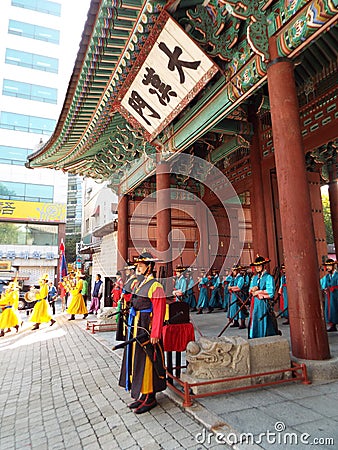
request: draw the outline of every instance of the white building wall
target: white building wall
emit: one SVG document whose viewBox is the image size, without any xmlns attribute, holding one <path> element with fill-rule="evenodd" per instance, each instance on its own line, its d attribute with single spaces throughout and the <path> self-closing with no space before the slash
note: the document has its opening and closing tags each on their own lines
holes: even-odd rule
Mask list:
<svg viewBox="0 0 338 450">
<path fill-rule="evenodd" d="M 111 278 L 116 276 L 117 266 L 117 231 L 102 238 L 101 247 L 101 251 L 98 253 L 94 253 L 92 257 L 92 286 L 94 285 L 96 274 L 100 274 L 103 282 L 103 292 L 105 292 L 105 286 L 106 278 Z M 102 298 L 101 307 L 103 307 L 104 303 L 104 298 Z"/>
</svg>

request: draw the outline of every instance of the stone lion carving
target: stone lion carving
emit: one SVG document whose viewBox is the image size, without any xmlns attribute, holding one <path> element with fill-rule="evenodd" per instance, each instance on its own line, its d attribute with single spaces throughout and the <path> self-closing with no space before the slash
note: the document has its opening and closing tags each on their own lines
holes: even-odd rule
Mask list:
<svg viewBox="0 0 338 450">
<path fill-rule="evenodd" d="M 117 309 L 118 308 L 109 307 L 106 307 L 99 309 L 97 315 L 97 319 L 98 323 L 116 324 L 116 318 L 117 316 L 113 314 L 116 313 Z"/>
<path fill-rule="evenodd" d="M 188 363 L 187 371 L 187 375 L 200 379 L 219 379 L 241 375 L 245 375 L 250 373 L 249 345 L 247 341 L 240 337 L 222 337 L 218 338 L 214 337 L 202 337 L 197 341 L 193 341 L 188 344 L 186 352 L 186 359 Z"/>
</svg>

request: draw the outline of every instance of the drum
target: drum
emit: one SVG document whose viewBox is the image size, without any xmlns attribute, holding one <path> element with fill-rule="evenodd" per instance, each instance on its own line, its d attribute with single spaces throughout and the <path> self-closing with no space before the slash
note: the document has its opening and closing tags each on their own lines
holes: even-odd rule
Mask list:
<svg viewBox="0 0 338 450">
<path fill-rule="evenodd" d="M 33 302 L 37 300 L 36 296 L 39 291 L 39 289 L 33 289 L 25 293 L 24 297 L 25 301 L 29 303 Z"/>
</svg>

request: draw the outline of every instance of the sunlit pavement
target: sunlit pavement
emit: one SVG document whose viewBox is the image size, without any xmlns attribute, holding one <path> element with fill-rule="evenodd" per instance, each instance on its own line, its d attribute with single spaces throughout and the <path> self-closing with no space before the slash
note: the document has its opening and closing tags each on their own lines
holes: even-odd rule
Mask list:
<svg viewBox="0 0 338 450">
<path fill-rule="evenodd" d="M 57 324 L 51 327 L 43 323 L 37 331 L 31 331 L 33 324 L 21 313 L 25 321 L 18 334 L 12 332 L 0 339 L 0 411 L 1 417 L 0 450 L 23 449 L 70 449 L 132 449 L 225 448 L 215 444 L 206 445 L 198 444 L 194 437 L 204 429 L 195 419 L 163 394 L 158 395 L 159 405 L 150 412 L 137 416 L 126 406 L 130 401 L 130 395 L 117 385 L 121 360 L 119 355 L 93 337 L 89 332 L 84 330 L 85 321 L 80 319 L 68 323 L 68 314 L 57 315 Z"/>
<path fill-rule="evenodd" d="M 77 321 L 68 322 L 68 314 L 58 314 L 56 325 L 42 324 L 38 331 L 31 331 L 33 323 L 27 321 L 27 316 L 21 312 L 24 323 L 18 334 L 13 331 L 0 339 L 0 411 L 1 417 L 0 450 L 21 449 L 146 449 L 178 449 L 229 448 L 222 439 L 227 435 L 233 443 L 234 434 L 245 433 L 252 434 L 255 443 L 238 444 L 235 448 L 286 448 L 308 449 L 316 437 L 326 439 L 325 444 L 311 445 L 311 448 L 337 448 L 328 438 L 338 442 L 337 382 L 318 383 L 308 386 L 293 384 L 207 398 L 194 403 L 193 407 L 186 410 L 170 399 L 171 392 L 158 395 L 159 406 L 144 415 L 137 416 L 126 406 L 130 401 L 130 395 L 117 385 L 122 351 L 112 352 L 111 348 L 114 343 L 115 332 L 97 332 L 93 335 L 85 329 L 86 321 L 77 316 Z M 217 335 L 226 323 L 225 313 L 218 311 L 211 314 L 191 315 L 192 319 L 204 335 Z M 227 329 L 225 335 L 235 334 L 246 337 L 246 330 Z M 332 332 L 329 338 L 333 347 L 337 345 L 337 334 Z M 286 433 L 292 434 L 297 443 L 284 442 Z M 281 326 L 284 335 L 288 336 L 288 326 Z M 210 426 L 215 432 L 209 434 Z"/>
</svg>

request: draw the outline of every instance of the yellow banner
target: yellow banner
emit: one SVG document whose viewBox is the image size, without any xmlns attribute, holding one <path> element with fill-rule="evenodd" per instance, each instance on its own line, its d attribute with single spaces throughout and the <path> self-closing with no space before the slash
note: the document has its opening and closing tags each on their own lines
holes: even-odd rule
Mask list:
<svg viewBox="0 0 338 450">
<path fill-rule="evenodd" d="M 0 219 L 13 220 L 19 220 L 39 222 L 66 222 L 66 204 L 54 203 L 30 202 L 17 201 L 4 199 L 0 198 Z"/>
</svg>

